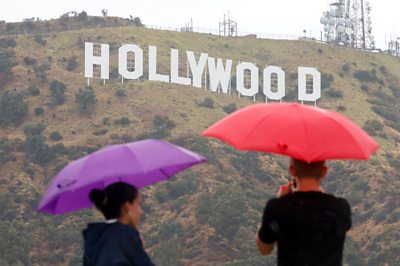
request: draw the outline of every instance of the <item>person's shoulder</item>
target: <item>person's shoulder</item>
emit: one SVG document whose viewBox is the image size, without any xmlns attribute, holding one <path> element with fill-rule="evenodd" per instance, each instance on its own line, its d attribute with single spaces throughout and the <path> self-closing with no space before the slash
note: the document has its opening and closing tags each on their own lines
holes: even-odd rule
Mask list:
<svg viewBox="0 0 400 266">
<path fill-rule="evenodd" d="M 323 193 L 326 197 L 327 198 L 338 203 L 338 204 L 350 206 L 348 202 L 345 198 L 336 196 L 332 194 L 324 193 Z"/>
<path fill-rule="evenodd" d="M 129 234 L 138 235 L 138 231 L 134 228 L 131 226 L 123 224 L 122 223 L 116 222 L 115 225 L 116 230 L 117 230 L 124 233 Z"/>
</svg>

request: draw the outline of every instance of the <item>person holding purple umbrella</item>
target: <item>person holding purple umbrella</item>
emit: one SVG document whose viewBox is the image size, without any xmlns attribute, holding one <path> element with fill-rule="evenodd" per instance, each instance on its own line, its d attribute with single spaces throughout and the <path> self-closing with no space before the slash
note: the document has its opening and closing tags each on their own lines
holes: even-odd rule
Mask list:
<svg viewBox="0 0 400 266">
<path fill-rule="evenodd" d="M 94 189 L 90 192 L 89 197 L 96 207 L 105 216 L 106 222 L 92 223 L 88 224 L 87 228 L 83 230 L 84 244 L 84 251 L 83 266 L 119 266 L 123 265 L 130 266 L 154 266 L 150 258 L 144 249 L 138 228 L 139 228 L 140 220 L 143 211 L 141 207 L 141 196 L 137 188 L 132 185 L 121 182 L 110 184 L 104 190 Z"/>
</svg>

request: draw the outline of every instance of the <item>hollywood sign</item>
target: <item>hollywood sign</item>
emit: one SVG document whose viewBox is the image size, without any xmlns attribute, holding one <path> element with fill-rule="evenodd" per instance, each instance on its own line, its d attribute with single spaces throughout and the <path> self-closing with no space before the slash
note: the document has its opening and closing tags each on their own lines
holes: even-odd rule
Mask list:
<svg viewBox="0 0 400 266">
<path fill-rule="evenodd" d="M 166 82 L 202 88 L 206 88 L 208 84 L 210 91 L 227 94 L 231 92 L 231 86 L 232 60 L 227 59 L 224 64 L 222 59 L 208 56 L 206 53 L 201 53 L 197 60 L 193 51 L 186 51 L 186 58 L 188 73 L 187 77 L 179 76 L 179 49 L 170 49 L 170 75 L 157 73 L 157 47 L 153 46 L 149 46 L 148 53 L 148 80 Z M 124 44 L 119 48 L 118 59 L 118 72 L 122 76 L 122 80 L 134 80 L 143 77 L 144 61 L 143 51 L 138 45 L 130 44 Z M 304 67 L 298 67 L 298 101 L 302 101 L 316 102 L 321 96 L 321 74 L 316 68 Z M 247 96 L 255 98 L 256 94 L 260 92 L 259 81 L 259 69 L 254 63 L 248 62 L 239 62 L 236 66 L 236 89 L 239 96 Z M 89 79 L 94 77 L 94 68 L 96 64 L 100 71 L 96 76 L 105 80 L 109 79 L 109 58 L 110 50 L 108 44 L 100 44 L 100 50 L 94 54 L 94 43 L 85 42 L 85 77 Z M 265 96 L 266 100 L 282 100 L 286 94 L 285 89 L 285 73 L 280 66 L 266 66 L 263 70 L 263 81 L 262 92 Z M 245 78 L 250 81 L 245 84 Z M 207 68 L 208 70 L 208 82 L 207 81 Z M 188 74 L 190 69 L 191 76 Z"/>
</svg>

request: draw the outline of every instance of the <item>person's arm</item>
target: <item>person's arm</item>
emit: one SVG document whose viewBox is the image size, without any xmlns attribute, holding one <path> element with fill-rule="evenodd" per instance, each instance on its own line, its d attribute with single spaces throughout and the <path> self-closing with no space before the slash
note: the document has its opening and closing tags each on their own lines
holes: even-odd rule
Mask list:
<svg viewBox="0 0 400 266">
<path fill-rule="evenodd" d="M 266 255 L 270 254 L 273 250 L 277 239 L 277 229 L 279 226 L 277 222 L 275 213 L 274 200 L 270 200 L 267 204 L 264 211 L 261 225 L 256 237 L 256 245 L 261 255 Z"/>
<path fill-rule="evenodd" d="M 258 234 L 256 237 L 256 243 L 258 250 L 261 255 L 268 255 L 273 251 L 275 244 L 275 242 L 271 244 L 267 244 L 263 242 L 260 240 Z"/>
</svg>

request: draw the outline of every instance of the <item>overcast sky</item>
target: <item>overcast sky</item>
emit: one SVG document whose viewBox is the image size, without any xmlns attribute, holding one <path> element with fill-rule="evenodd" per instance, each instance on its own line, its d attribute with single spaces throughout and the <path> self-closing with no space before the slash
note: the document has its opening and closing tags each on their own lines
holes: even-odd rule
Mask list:
<svg viewBox="0 0 400 266">
<path fill-rule="evenodd" d="M 42 19 L 56 18 L 69 11 L 75 11 L 80 12 L 84 10 L 90 15 L 101 15 L 101 9 L 108 9 L 108 16 L 118 16 L 126 18 L 130 15 L 140 17 L 143 23 L 147 25 L 154 25 L 166 27 L 182 27 L 192 19 L 194 27 L 218 30 L 218 24 L 222 19 L 224 14 L 230 13 L 230 17 L 238 23 L 238 30 L 242 32 L 272 34 L 302 35 L 305 28 L 313 37 L 319 37 L 322 28 L 319 21 L 323 12 L 328 9 L 328 0 L 243 0 L 158 0 L 154 1 L 148 0 L 137 1 L 133 0 L 69 0 L 65 1 L 51 0 L 15 0 L 5 1 L 0 11 L 0 19 L 8 22 L 21 21 L 25 18 L 38 17 Z M 373 34 L 376 40 L 377 47 L 387 49 L 386 41 L 395 36 L 400 36 L 400 0 L 370 0 L 372 8 L 372 16 Z"/>
</svg>

